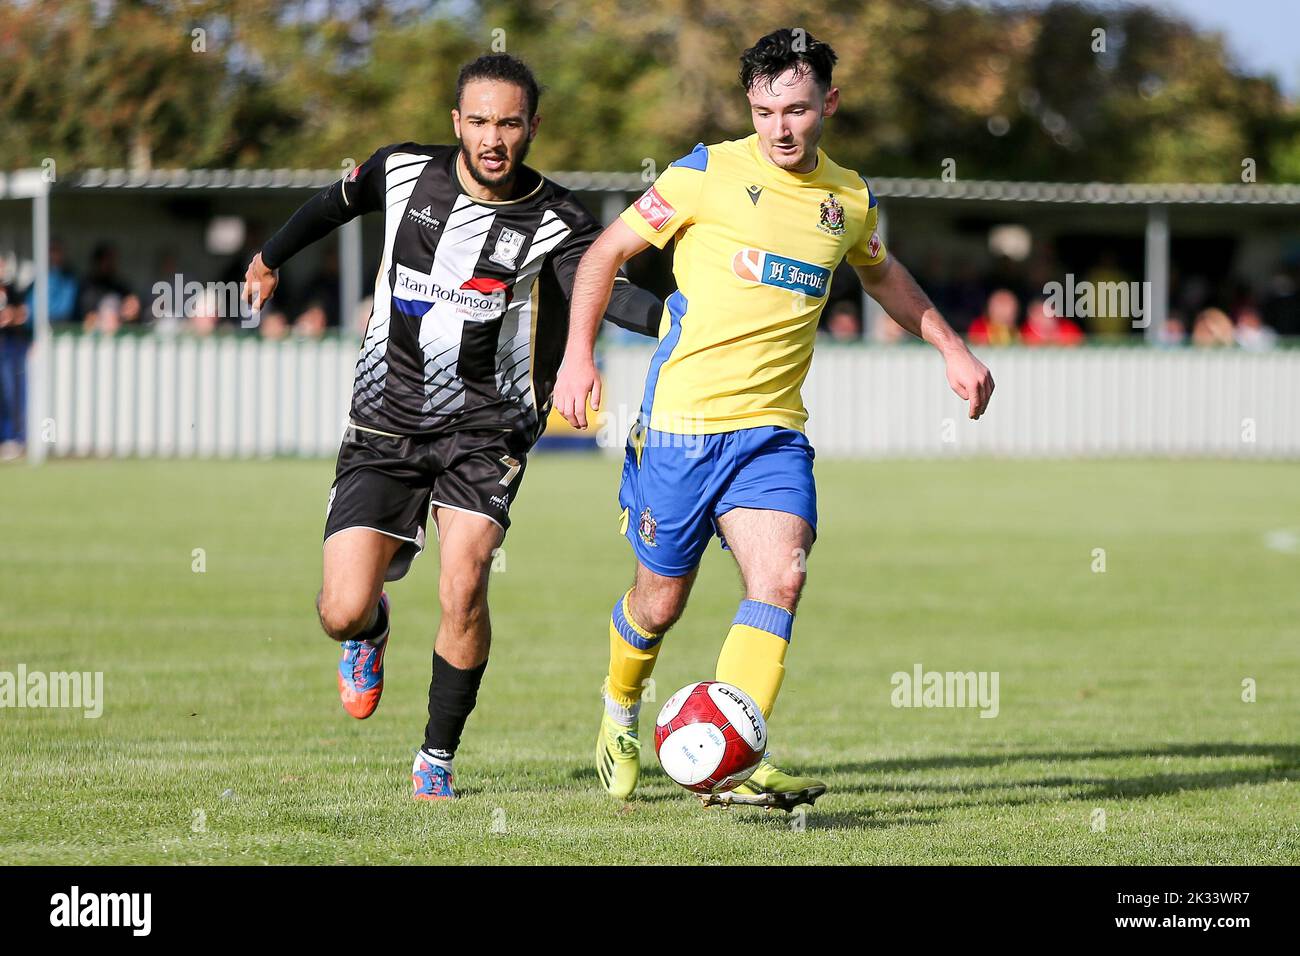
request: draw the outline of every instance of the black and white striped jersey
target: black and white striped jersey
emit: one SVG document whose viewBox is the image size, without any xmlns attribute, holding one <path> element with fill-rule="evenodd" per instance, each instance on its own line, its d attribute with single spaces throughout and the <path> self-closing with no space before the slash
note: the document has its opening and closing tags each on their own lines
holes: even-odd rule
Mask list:
<svg viewBox="0 0 1300 956">
<path fill-rule="evenodd" d="M 404 435 L 474 428 L 521 430 L 535 438 L 543 430 L 568 331 L 568 301 L 579 259 L 602 230 L 570 192 L 523 165 L 516 176 L 515 199 L 495 203 L 471 197 L 462 187 L 456 162 L 460 147 L 402 143 L 382 148 L 343 179 L 312 197 L 262 249 L 264 264 L 275 269 L 297 251 L 358 214 L 384 211 L 384 247 L 374 289 L 374 306 L 357 362 L 351 416 L 359 424 Z M 663 306 L 656 297 L 623 281 L 617 281 L 606 318 L 646 335 L 656 335 Z"/>
</svg>

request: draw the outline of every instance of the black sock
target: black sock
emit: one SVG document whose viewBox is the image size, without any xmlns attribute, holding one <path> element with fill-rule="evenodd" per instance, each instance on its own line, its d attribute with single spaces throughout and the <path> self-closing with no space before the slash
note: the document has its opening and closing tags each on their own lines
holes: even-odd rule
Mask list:
<svg viewBox="0 0 1300 956">
<path fill-rule="evenodd" d="M 449 663 L 435 652 L 433 656 L 433 670 L 429 693 L 429 719 L 426 729 L 424 749 L 430 755 L 448 761 L 454 757 L 466 722 L 475 705 L 479 687 L 487 665 L 486 661 L 474 668 L 460 669 Z"/>
<path fill-rule="evenodd" d="M 355 640 L 370 640 L 383 634 L 388 626 L 388 617 L 384 608 L 384 603 L 381 599 L 377 604 L 375 621 L 372 627 L 364 629 L 353 638 Z"/>
</svg>

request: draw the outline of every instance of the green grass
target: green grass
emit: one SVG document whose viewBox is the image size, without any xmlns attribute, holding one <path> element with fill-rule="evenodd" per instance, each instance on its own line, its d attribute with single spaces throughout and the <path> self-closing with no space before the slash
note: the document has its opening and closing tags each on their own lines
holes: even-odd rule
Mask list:
<svg viewBox="0 0 1300 956">
<path fill-rule="evenodd" d="M 606 653 L 608 608 L 631 576 L 630 549 L 616 534 L 617 463 L 604 459 L 535 457 L 492 586 L 495 651 L 456 766 L 465 798 L 447 806 L 411 802 L 408 765 L 422 735 L 436 603 L 436 554 L 426 553 L 391 591 L 396 609 L 383 706 L 365 723 L 344 716 L 333 685 L 336 650 L 314 621 L 321 531 L 332 463 L 69 462 L 0 468 L 0 669 L 104 671 L 106 706 L 99 720 L 65 710 L 0 710 L 0 763 L 7 809 L 0 817 L 0 864 L 95 863 L 1296 863 L 1300 858 L 1300 555 L 1264 545 L 1268 531 L 1300 528 L 1300 469 L 1291 464 L 1211 462 L 1068 462 L 818 463 L 822 523 L 771 735 L 780 763 L 824 777 L 832 789 L 796 828 L 784 814 L 704 809 L 660 773 L 649 748 L 638 798 L 622 807 L 598 792 L 590 760 Z M 712 547 L 684 622 L 667 638 L 657 675 L 659 702 L 678 686 L 708 676 L 740 594 L 729 556 Z M 1000 672 L 1000 713 L 891 707 L 890 675 L 920 662 L 928 669 Z M 1257 681 L 1257 702 L 1242 702 L 1242 679 Z M 1106 549 L 1106 573 L 1092 572 L 1094 548 Z M 194 548 L 205 549 L 206 572 L 192 571 Z M 1089 826 L 1096 808 L 1106 811 L 1104 831 Z"/>
</svg>

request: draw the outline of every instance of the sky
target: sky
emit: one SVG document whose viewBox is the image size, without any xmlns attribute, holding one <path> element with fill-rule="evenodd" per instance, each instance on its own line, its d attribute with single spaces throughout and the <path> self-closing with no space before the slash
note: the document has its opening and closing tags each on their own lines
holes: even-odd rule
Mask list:
<svg viewBox="0 0 1300 956">
<path fill-rule="evenodd" d="M 1251 75 L 1273 74 L 1285 94 L 1293 99 L 1300 98 L 1300 0 L 1087 0 L 1095 5 L 1106 7 L 1150 6 L 1188 21 L 1201 30 L 1224 34 L 1235 65 L 1244 73 Z M 1046 6 L 1052 0 L 964 0 L 986 6 Z"/>
<path fill-rule="evenodd" d="M 1183 17 L 1199 27 L 1223 33 L 1238 66 L 1248 73 L 1273 73 L 1289 96 L 1300 96 L 1300 0 L 1149 0 L 1152 6 Z"/>
</svg>

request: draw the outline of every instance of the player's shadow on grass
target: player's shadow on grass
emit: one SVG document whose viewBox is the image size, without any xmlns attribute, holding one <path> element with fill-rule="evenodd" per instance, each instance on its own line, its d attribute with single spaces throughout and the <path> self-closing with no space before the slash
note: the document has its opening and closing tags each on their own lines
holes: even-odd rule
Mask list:
<svg viewBox="0 0 1300 956">
<path fill-rule="evenodd" d="M 807 826 L 811 829 L 883 829 L 907 826 L 929 826 L 938 823 L 943 812 L 979 807 L 1010 807 L 1074 800 L 1098 800 L 1154 797 L 1186 791 L 1222 789 L 1241 785 L 1300 781 L 1300 746 L 1287 744 L 1244 744 L 1228 743 L 1164 744 L 1149 748 L 1097 749 L 1074 751 L 1037 750 L 991 754 L 957 754 L 816 766 L 807 764 L 807 772 L 824 775 L 831 788 L 820 804 L 808 811 Z M 1272 766 L 1135 774 L 1123 768 L 1112 773 L 1058 773 L 1051 776 L 997 779 L 960 784 L 921 780 L 898 782 L 880 779 L 880 775 L 1012 766 L 1020 764 L 1175 758 L 1231 758 L 1236 757 L 1271 757 Z M 683 792 L 669 781 L 658 767 L 645 766 L 636 802 L 653 803 L 682 800 Z M 836 793 L 879 798 L 894 794 L 913 794 L 920 799 L 851 810 L 833 809 Z M 790 818 L 781 810 L 770 813 L 739 807 L 726 812 L 744 825 L 790 826 Z M 571 770 L 571 778 L 598 787 L 594 769 L 586 767 Z"/>
<path fill-rule="evenodd" d="M 954 798 L 904 803 L 879 811 L 886 814 L 942 811 L 982 806 L 1014 806 L 1064 800 L 1094 800 L 1140 798 L 1197 790 L 1216 790 L 1248 784 L 1300 781 L 1300 746 L 1285 744 L 1203 743 L 1108 750 L 1060 751 L 1031 751 L 990 754 L 948 755 L 833 765 L 833 776 L 866 777 L 866 781 L 841 781 L 835 788 L 842 792 L 870 795 L 896 793 L 950 795 Z M 1136 774 L 1126 767 L 1110 773 L 1066 772 L 1041 777 L 1009 778 L 958 784 L 921 780 L 897 782 L 870 778 L 882 775 L 990 767 L 1006 767 L 1021 763 L 1065 763 L 1119 760 L 1159 760 L 1165 758 L 1231 758 L 1236 757 L 1270 758 L 1270 766 L 1184 770 Z M 990 791 L 1009 791 L 999 796 L 983 796 Z"/>
<path fill-rule="evenodd" d="M 978 754 L 948 754 L 931 757 L 906 757 L 886 760 L 834 765 L 836 771 L 848 773 L 869 773 L 994 766 L 1016 762 L 1035 762 L 1174 757 L 1182 758 L 1199 757 L 1270 756 L 1293 769 L 1300 769 L 1300 745 L 1276 743 L 1245 744 L 1232 742 L 1189 744 L 1162 744 L 1147 748 L 1099 749 L 1072 751 L 1057 751 L 1047 750 Z"/>
<path fill-rule="evenodd" d="M 805 824 L 806 830 L 869 829 L 890 829 L 909 826 L 934 826 L 940 821 L 936 815 L 923 816 L 915 815 L 924 808 L 909 808 L 907 817 L 875 809 L 843 810 L 831 810 L 826 803 L 820 802 L 815 806 L 808 809 Z M 781 809 L 767 812 L 750 807 L 737 807 L 725 812 L 734 817 L 741 825 L 764 825 L 783 829 L 795 827 L 795 818 Z"/>
</svg>

